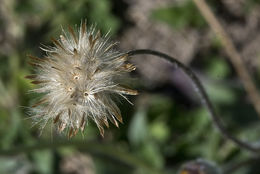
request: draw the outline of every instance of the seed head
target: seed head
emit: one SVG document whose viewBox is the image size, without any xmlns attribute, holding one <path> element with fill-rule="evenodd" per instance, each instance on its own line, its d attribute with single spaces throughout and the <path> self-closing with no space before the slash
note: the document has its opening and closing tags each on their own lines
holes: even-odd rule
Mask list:
<svg viewBox="0 0 260 174">
<path fill-rule="evenodd" d="M 52 39 L 54 47 L 49 47 L 41 48 L 48 54 L 43 58 L 29 56 L 32 61 L 28 63 L 35 67 L 36 73 L 26 77 L 31 79 L 33 84 L 37 84 L 39 88 L 32 90 L 37 93 L 43 93 L 43 97 L 31 107 L 31 111 L 35 116 L 36 122 L 43 122 L 45 126 L 50 119 L 56 125 L 59 132 L 67 130 L 69 138 L 73 136 L 80 130 L 83 131 L 89 118 L 95 122 L 102 136 L 104 136 L 104 130 L 103 126 L 109 127 L 108 119 L 118 127 L 118 121 L 122 123 L 122 119 L 120 111 L 116 104 L 112 98 L 118 95 L 123 97 L 127 100 L 126 95 L 137 95 L 137 91 L 126 88 L 121 85 L 122 78 L 127 73 L 135 70 L 135 66 L 127 62 L 127 54 L 115 51 L 114 47 L 117 43 L 111 43 L 108 36 L 101 37 L 100 32 L 91 27 L 88 31 L 85 21 L 83 22 L 76 32 L 70 27 L 68 27 L 68 32 L 63 31 L 63 33 L 58 40 Z"/>
</svg>

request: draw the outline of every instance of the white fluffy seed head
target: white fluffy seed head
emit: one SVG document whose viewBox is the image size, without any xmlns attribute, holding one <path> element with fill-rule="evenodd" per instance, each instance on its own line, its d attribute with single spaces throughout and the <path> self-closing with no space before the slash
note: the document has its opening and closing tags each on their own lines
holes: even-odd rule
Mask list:
<svg viewBox="0 0 260 174">
<path fill-rule="evenodd" d="M 108 119 L 118 127 L 118 121 L 122 123 L 122 118 L 119 109 L 111 97 L 118 94 L 126 99 L 125 95 L 137 95 L 137 91 L 126 88 L 121 86 L 121 82 L 122 76 L 131 71 L 135 70 L 135 66 L 126 62 L 127 60 L 127 54 L 113 50 L 116 43 L 109 42 L 108 36 L 101 37 L 100 32 L 96 32 L 93 27 L 86 29 L 86 23 L 83 22 L 76 32 L 69 26 L 68 32 L 63 31 L 63 33 L 58 40 L 52 39 L 55 46 L 51 47 L 42 48 L 47 54 L 45 58 L 40 58 L 29 56 L 31 60 L 30 64 L 34 66 L 36 70 L 35 74 L 26 77 L 33 80 L 32 84 L 38 84 L 39 88 L 32 90 L 37 93 L 43 93 L 42 99 L 32 106 L 31 110 L 35 117 L 37 122 L 43 122 L 43 126 L 50 120 L 57 125 L 57 129 L 62 132 L 67 128 L 69 137 L 74 136 L 79 130 L 83 131 L 88 118 L 92 119 L 96 124 L 99 129 L 101 135 L 104 136 L 104 131 L 103 126 L 109 126 Z"/>
</svg>

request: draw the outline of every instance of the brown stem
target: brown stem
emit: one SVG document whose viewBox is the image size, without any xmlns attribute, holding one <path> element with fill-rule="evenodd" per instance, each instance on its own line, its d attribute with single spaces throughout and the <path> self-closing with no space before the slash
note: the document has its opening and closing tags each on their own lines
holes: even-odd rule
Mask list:
<svg viewBox="0 0 260 174">
<path fill-rule="evenodd" d="M 227 34 L 217 18 L 213 13 L 210 8 L 207 4 L 205 0 L 193 0 L 196 5 L 212 29 L 220 39 L 229 58 L 234 67 L 238 74 L 244 86 L 246 91 L 248 94 L 252 104 L 257 112 L 259 117 L 260 117 L 260 97 L 258 92 L 249 73 L 244 64 L 242 58 L 236 49 L 231 39 L 228 34 Z"/>
</svg>

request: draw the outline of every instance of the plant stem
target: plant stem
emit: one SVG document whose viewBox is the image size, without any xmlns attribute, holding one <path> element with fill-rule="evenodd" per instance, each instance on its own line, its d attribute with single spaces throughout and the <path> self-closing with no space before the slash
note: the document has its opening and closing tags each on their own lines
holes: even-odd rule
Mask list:
<svg viewBox="0 0 260 174">
<path fill-rule="evenodd" d="M 207 4 L 205 0 L 193 0 L 203 16 L 206 20 L 212 29 L 216 34 L 219 38 L 222 43 L 227 54 L 230 60 L 238 74 L 252 103 L 259 117 L 260 117 L 260 96 L 256 87 L 254 84 L 250 74 L 249 73 L 239 53 L 235 47 L 231 39 L 222 26 L 217 18 L 213 13 L 210 8 Z"/>
<path fill-rule="evenodd" d="M 152 50 L 146 49 L 140 49 L 138 50 L 133 50 L 126 53 L 130 56 L 131 56 L 143 54 L 153 55 L 167 60 L 175 65 L 183 71 L 191 80 L 192 81 L 195 88 L 196 92 L 198 92 L 201 98 L 202 103 L 205 105 L 209 113 L 214 124 L 218 129 L 224 137 L 230 140 L 242 149 L 245 149 L 251 152 L 256 153 L 260 153 L 260 147 L 256 147 L 248 143 L 237 138 L 228 132 L 224 125 L 222 121 L 216 112 L 204 88 L 202 84 L 198 78 L 195 74 L 191 69 L 180 62 L 176 59 L 170 56 L 160 52 Z"/>
</svg>

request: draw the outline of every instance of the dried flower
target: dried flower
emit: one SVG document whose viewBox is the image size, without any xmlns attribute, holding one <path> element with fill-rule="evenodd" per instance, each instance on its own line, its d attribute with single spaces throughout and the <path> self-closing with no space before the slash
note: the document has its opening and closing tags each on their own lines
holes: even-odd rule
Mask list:
<svg viewBox="0 0 260 174">
<path fill-rule="evenodd" d="M 42 48 L 48 55 L 43 58 L 38 58 L 33 56 L 29 56 L 31 60 L 30 64 L 35 67 L 36 73 L 25 77 L 33 80 L 32 83 L 40 86 L 32 91 L 39 93 L 45 94 L 40 101 L 33 105 L 31 110 L 37 122 L 43 122 L 43 128 L 50 119 L 56 125 L 59 132 L 63 132 L 66 128 L 68 131 L 68 137 L 74 136 L 79 130 L 83 131 L 88 118 L 91 118 L 96 124 L 102 136 L 104 136 L 104 125 L 109 127 L 108 119 L 118 127 L 118 121 L 122 123 L 122 118 L 119 109 L 113 100 L 113 96 L 118 95 L 123 97 L 127 100 L 126 95 L 137 95 L 137 91 L 120 86 L 121 82 L 122 76 L 131 71 L 135 70 L 135 66 L 127 62 L 127 54 L 113 50 L 116 43 L 111 43 L 108 36 L 101 37 L 100 32 L 96 32 L 92 26 L 89 30 L 86 27 L 86 22 L 83 22 L 76 33 L 70 26 L 67 32 L 63 31 L 63 35 L 61 35 L 59 40 L 52 39 L 55 46 Z"/>
</svg>

